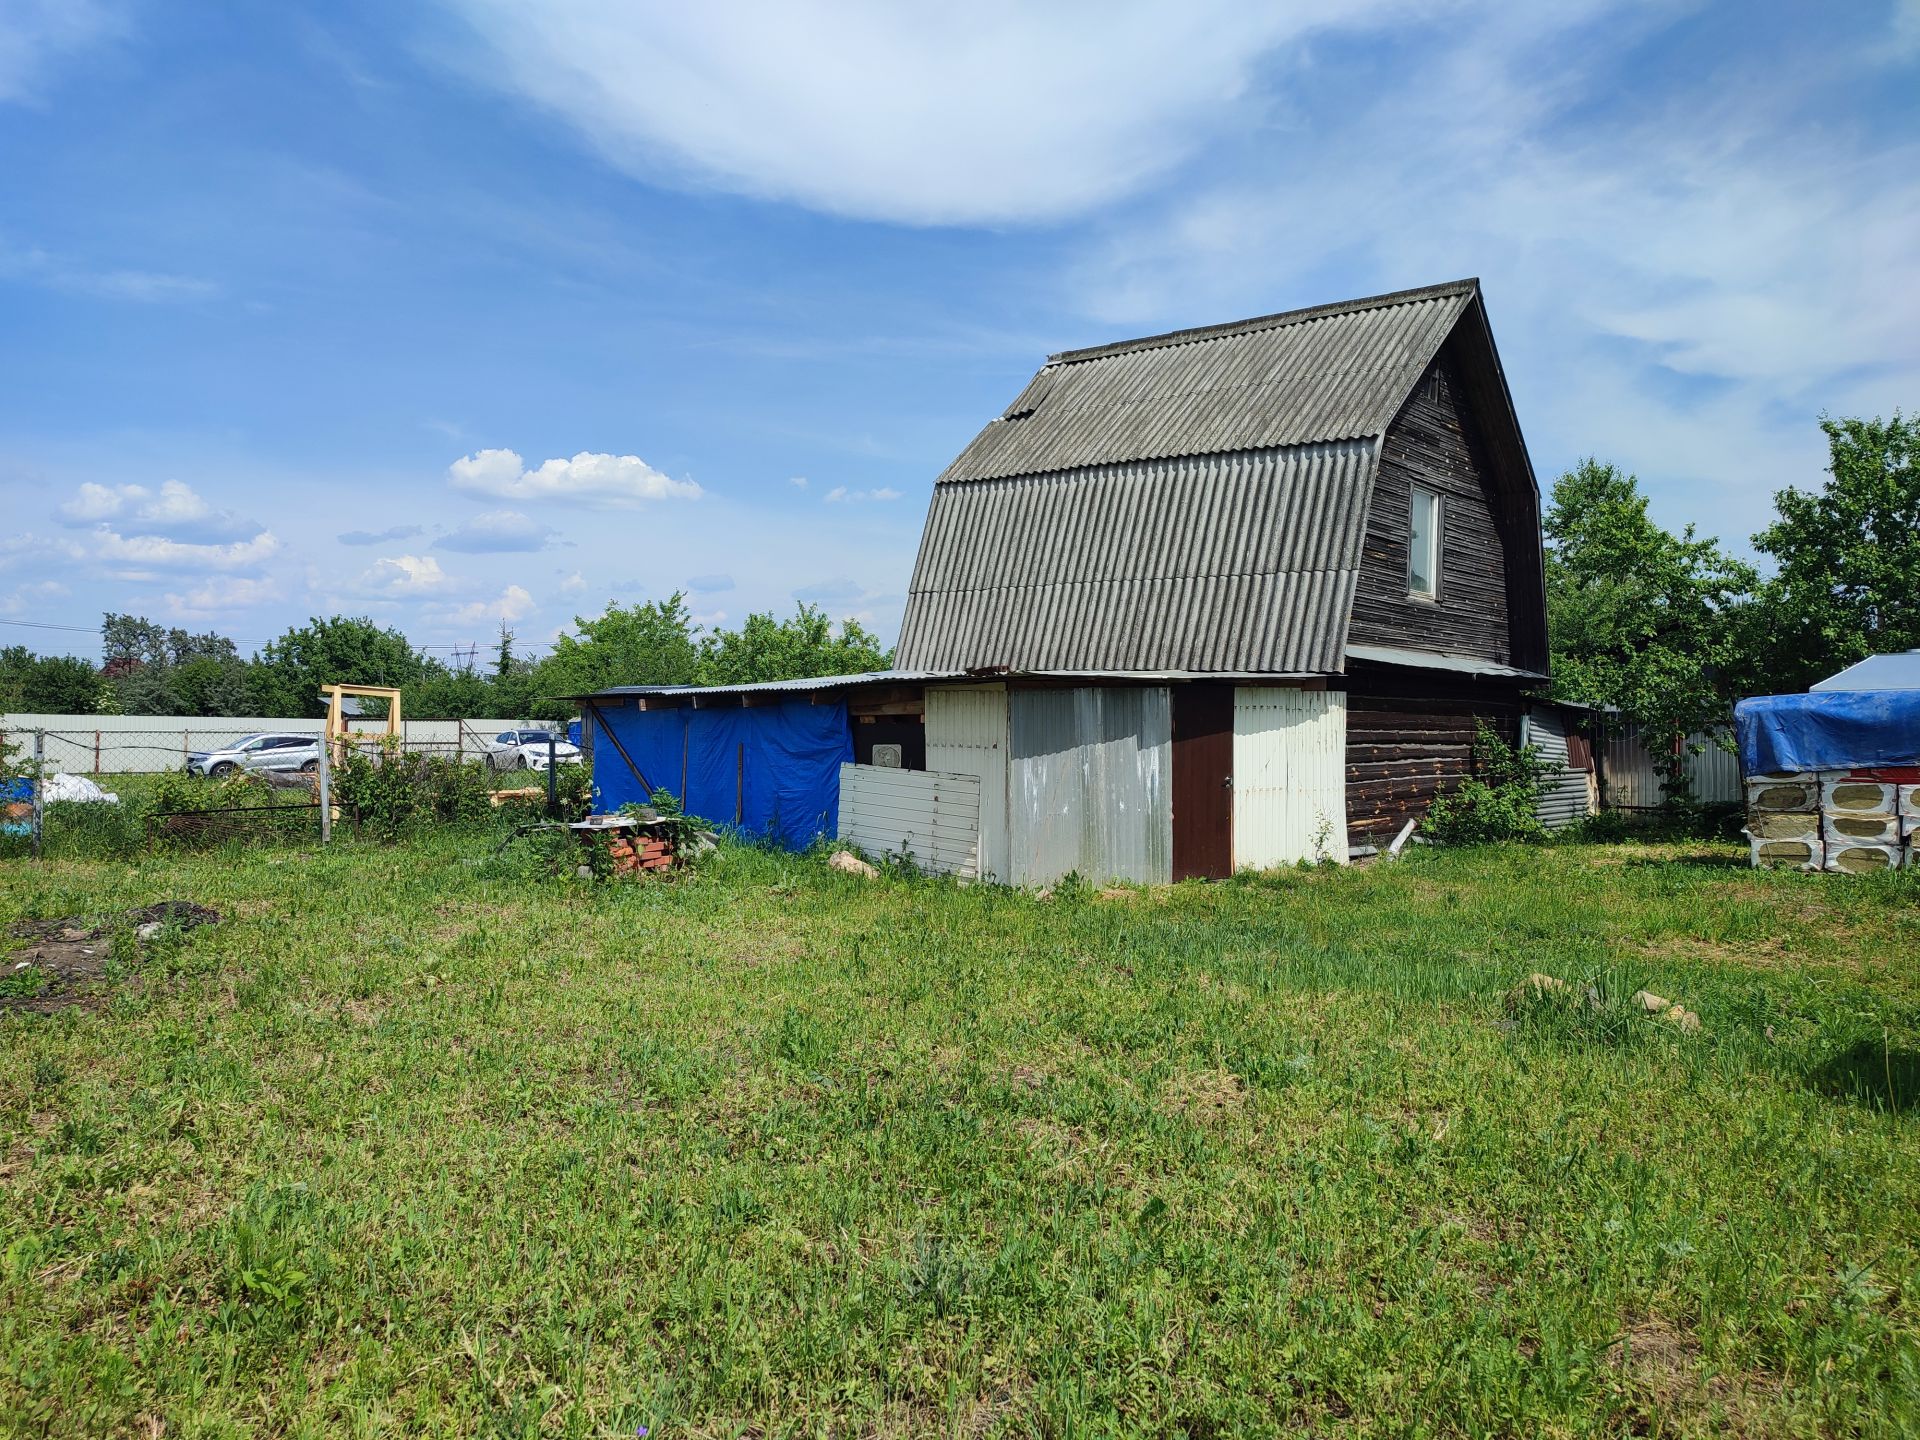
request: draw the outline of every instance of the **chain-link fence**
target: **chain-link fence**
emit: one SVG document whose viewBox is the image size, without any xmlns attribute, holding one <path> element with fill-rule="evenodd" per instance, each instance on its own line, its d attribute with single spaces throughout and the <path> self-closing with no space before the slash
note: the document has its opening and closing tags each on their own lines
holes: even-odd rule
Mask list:
<svg viewBox="0 0 1920 1440">
<path fill-rule="evenodd" d="M 473 820 L 504 808 L 545 809 L 548 795 L 579 794 L 586 783 L 571 763 L 578 755 L 563 737 L 532 728 L 479 733 L 461 724 L 421 738 L 386 737 L 380 728 L 363 727 L 336 748 L 324 744 L 317 723 L 309 730 L 265 731 L 211 721 L 190 729 L 71 728 L 0 733 L 0 855 L 125 854 L 160 844 L 203 846 L 223 843 L 310 843 L 328 840 L 335 825 L 386 832 L 435 819 Z"/>
</svg>

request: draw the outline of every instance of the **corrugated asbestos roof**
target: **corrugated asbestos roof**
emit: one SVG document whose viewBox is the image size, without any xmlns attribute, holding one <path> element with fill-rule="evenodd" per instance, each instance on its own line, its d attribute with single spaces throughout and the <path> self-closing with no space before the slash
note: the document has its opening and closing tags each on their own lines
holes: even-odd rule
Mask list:
<svg viewBox="0 0 1920 1440">
<path fill-rule="evenodd" d="M 990 479 L 1118 462 L 1368 437 L 1381 433 L 1477 291 L 1476 281 L 1463 282 L 1055 355 L 1002 416 L 989 423 L 940 477 L 941 482 Z"/>
<path fill-rule="evenodd" d="M 1376 445 L 1367 440 L 1214 456 L 1144 461 L 1044 476 L 937 486 L 931 506 L 898 650 L 901 658 L 933 655 L 943 667 L 1009 666 L 1016 670 L 1336 672 L 1357 571 Z"/>
<path fill-rule="evenodd" d="M 929 511 L 896 656 L 902 666 L 1039 670 L 1339 673 L 1378 453 L 1378 440 L 1479 291 L 1470 280 L 1054 355 L 1001 417 L 990 423 L 940 477 Z"/>
</svg>

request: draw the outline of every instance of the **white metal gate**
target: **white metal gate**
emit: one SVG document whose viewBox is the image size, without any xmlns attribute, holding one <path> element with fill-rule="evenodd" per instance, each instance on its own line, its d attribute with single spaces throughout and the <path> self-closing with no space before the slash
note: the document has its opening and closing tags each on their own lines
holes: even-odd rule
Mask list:
<svg viewBox="0 0 1920 1440">
<path fill-rule="evenodd" d="M 980 780 L 979 825 L 979 874 L 982 879 L 1006 882 L 1010 876 L 1007 796 L 1008 774 L 1008 705 L 1004 684 L 961 687 L 928 687 L 926 692 L 925 731 L 928 770 L 975 776 Z"/>
<path fill-rule="evenodd" d="M 1348 858 L 1345 789 L 1346 703 L 1344 693 L 1283 687 L 1240 686 L 1235 689 L 1233 775 L 1233 861 L 1235 868 L 1266 868 L 1309 860 Z"/>
</svg>

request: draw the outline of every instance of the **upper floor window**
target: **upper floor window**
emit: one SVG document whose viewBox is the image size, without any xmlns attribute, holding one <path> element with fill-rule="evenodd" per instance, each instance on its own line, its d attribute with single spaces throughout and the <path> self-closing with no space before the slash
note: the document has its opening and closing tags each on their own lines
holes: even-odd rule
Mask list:
<svg viewBox="0 0 1920 1440">
<path fill-rule="evenodd" d="M 1410 596 L 1427 599 L 1438 599 L 1441 561 L 1441 497 L 1433 491 L 1414 486 L 1410 496 L 1408 587 Z"/>
</svg>

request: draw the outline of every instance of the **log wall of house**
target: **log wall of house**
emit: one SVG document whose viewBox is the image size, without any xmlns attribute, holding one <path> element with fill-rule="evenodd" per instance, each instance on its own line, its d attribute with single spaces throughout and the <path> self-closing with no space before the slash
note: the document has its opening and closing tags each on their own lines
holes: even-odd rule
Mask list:
<svg viewBox="0 0 1920 1440">
<path fill-rule="evenodd" d="M 1457 679 L 1440 674 L 1408 676 L 1361 671 L 1349 677 L 1347 705 L 1346 798 L 1349 847 L 1387 847 L 1407 820 L 1420 818 L 1438 795 L 1452 790 L 1472 772 L 1476 719 L 1485 719 L 1508 743 L 1517 743 L 1522 705 L 1520 685 L 1512 681 Z"/>
<path fill-rule="evenodd" d="M 1514 648 L 1509 625 L 1509 590 L 1505 550 L 1496 518 L 1489 471 L 1482 462 L 1447 365 L 1436 362 L 1385 435 L 1371 503 L 1348 638 L 1350 642 L 1465 654 L 1511 663 Z M 1410 489 L 1416 483 L 1442 496 L 1441 564 L 1438 600 L 1416 599 L 1407 594 Z"/>
</svg>

